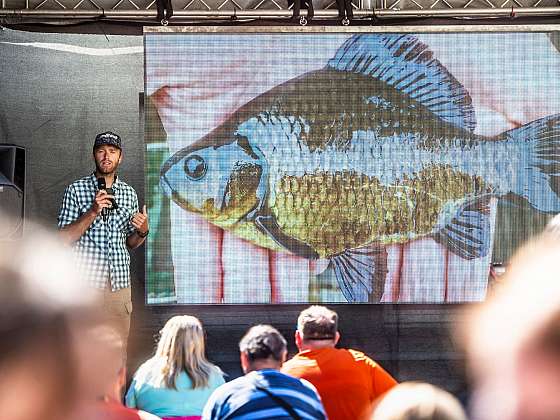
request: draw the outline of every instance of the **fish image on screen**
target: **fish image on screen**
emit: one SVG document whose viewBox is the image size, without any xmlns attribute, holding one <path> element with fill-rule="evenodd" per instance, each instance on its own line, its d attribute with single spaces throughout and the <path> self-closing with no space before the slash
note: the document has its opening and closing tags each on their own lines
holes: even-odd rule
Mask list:
<svg viewBox="0 0 560 420">
<path fill-rule="evenodd" d="M 293 301 L 330 301 L 317 288 L 336 290 L 334 301 L 356 303 L 398 301 L 395 295 L 404 294 L 394 279 L 408 276 L 429 291 L 416 301 L 439 301 L 440 285 L 430 298 L 430 264 L 426 264 L 415 274 L 411 263 L 404 273 L 403 260 L 428 261 L 438 252 L 446 257 L 433 259 L 433 273 L 449 287 L 462 264 L 472 268 L 463 277 L 478 277 L 479 299 L 483 298 L 492 255 L 496 221 L 496 202 L 503 199 L 541 215 L 560 213 L 559 187 L 560 114 L 551 112 L 489 135 L 477 132 L 477 114 L 471 93 L 437 57 L 428 44 L 414 34 L 377 34 L 371 33 L 319 38 L 332 44 L 330 56 L 315 68 L 252 92 L 246 102 L 234 105 L 206 130 L 160 156 L 159 171 L 153 177 L 161 198 L 175 208 L 167 214 L 171 232 L 183 222 L 172 215 L 190 214 L 190 223 L 207 223 L 258 250 L 295 258 L 296 264 L 308 264 L 307 282 L 294 283 L 293 288 L 308 288 Z M 192 303 L 225 302 L 228 252 L 236 254 L 236 266 L 242 268 L 244 255 L 250 258 L 252 248 L 232 248 L 224 237 L 218 240 L 218 278 L 206 282 L 216 289 L 211 302 L 194 299 Z M 291 269 L 287 267 L 269 275 L 268 302 L 276 302 L 279 287 L 290 288 L 290 283 L 280 277 Z M 173 255 L 174 288 L 191 286 L 177 282 L 180 253 L 196 252 L 175 247 Z M 161 90 L 154 94 L 156 106 L 162 115 Z M 245 293 L 236 303 L 254 303 L 252 295 Z M 428 244 L 417 248 L 403 256 L 404 246 Z M 252 269 L 241 271 L 236 278 L 253 277 Z M 169 137 L 171 123 L 163 117 L 163 125 Z M 210 264 L 198 253 L 201 267 Z M 173 138 L 185 136 L 179 128 Z M 262 270 L 278 269 L 272 263 Z M 557 102 L 550 108 L 560 110 Z M 552 49 L 545 54 L 559 54 Z"/>
</svg>

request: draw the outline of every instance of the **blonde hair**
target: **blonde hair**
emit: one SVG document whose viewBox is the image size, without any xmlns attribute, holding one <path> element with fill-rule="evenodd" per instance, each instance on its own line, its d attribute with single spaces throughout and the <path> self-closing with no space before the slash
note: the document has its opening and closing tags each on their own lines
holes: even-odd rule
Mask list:
<svg viewBox="0 0 560 420">
<path fill-rule="evenodd" d="M 175 316 L 168 320 L 160 332 L 161 336 L 153 359 L 157 360 L 160 368 L 160 383 L 166 387 L 176 389 L 176 381 L 181 372 L 185 372 L 191 380 L 193 389 L 208 387 L 211 373 L 216 372 L 222 374 L 221 370 L 206 359 L 205 352 L 204 330 L 200 322 L 196 317 L 186 315 L 182 316 Z"/>
<path fill-rule="evenodd" d="M 400 383 L 390 390 L 381 400 L 375 409 L 371 420 L 467 420 L 465 413 L 457 399 L 449 393 L 437 387 L 426 383 L 416 382 Z"/>
</svg>

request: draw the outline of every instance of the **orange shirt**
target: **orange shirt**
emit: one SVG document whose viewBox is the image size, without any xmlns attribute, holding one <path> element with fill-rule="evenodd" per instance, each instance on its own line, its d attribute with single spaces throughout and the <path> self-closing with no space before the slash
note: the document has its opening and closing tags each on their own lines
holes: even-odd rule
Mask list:
<svg viewBox="0 0 560 420">
<path fill-rule="evenodd" d="M 306 350 L 299 353 L 283 365 L 281 371 L 294 377 L 306 379 L 316 387 L 330 420 L 340 420 L 359 419 L 368 414 L 372 403 L 375 399 L 398 383 L 380 366 L 362 352 L 349 349 L 326 348 L 317 350 Z"/>
</svg>

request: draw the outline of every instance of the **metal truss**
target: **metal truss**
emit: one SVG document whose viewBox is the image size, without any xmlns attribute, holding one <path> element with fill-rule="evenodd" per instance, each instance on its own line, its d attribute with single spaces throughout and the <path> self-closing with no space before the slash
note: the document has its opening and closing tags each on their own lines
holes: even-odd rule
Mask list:
<svg viewBox="0 0 560 420">
<path fill-rule="evenodd" d="M 560 0 L 352 0 L 355 18 L 377 17 L 377 19 L 434 17 L 453 18 L 479 18 L 537 16 L 541 17 L 560 16 Z M 0 0 L 0 18 L 5 22 L 15 23 L 19 20 L 31 20 L 47 22 L 51 20 L 85 20 L 92 19 L 115 20 L 155 21 L 156 13 L 156 0 Z M 171 23 L 192 22 L 225 19 L 268 19 L 288 18 L 292 15 L 291 4 L 286 0 L 172 0 L 174 15 Z M 316 19 L 328 19 L 337 17 L 336 0 L 313 0 Z M 304 16 L 307 11 L 301 10 Z"/>
</svg>

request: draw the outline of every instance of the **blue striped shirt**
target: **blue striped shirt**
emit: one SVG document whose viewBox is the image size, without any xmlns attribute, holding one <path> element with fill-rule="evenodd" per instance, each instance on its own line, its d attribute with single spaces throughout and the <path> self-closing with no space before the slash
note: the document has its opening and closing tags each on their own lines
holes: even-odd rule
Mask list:
<svg viewBox="0 0 560 420">
<path fill-rule="evenodd" d="M 274 395 L 280 398 L 293 408 L 302 419 L 326 419 L 326 414 L 315 388 L 309 382 L 286 375 L 271 369 L 254 371 L 221 386 L 213 393 L 206 405 L 202 416 L 203 420 L 226 419 L 293 419 L 287 410 L 263 391 L 256 389 L 257 386 L 265 388 Z"/>
</svg>

